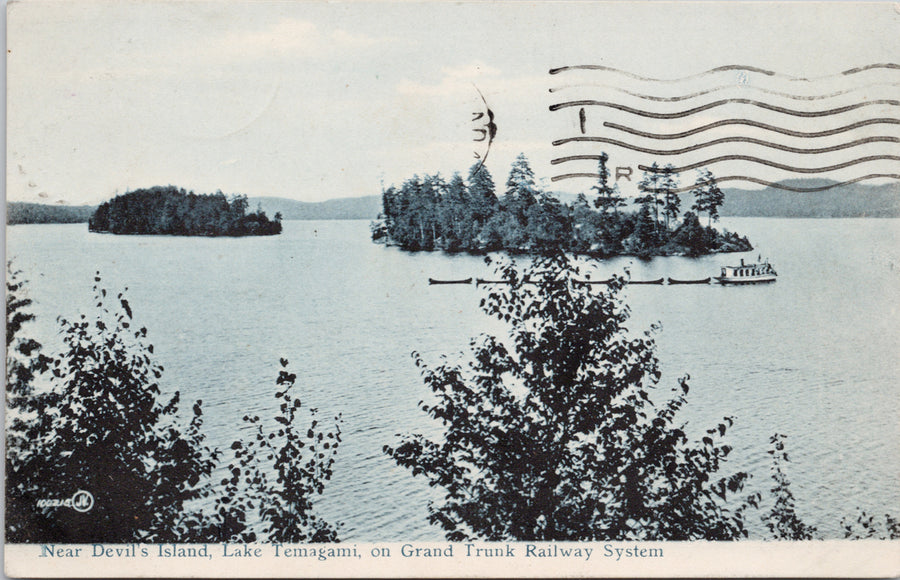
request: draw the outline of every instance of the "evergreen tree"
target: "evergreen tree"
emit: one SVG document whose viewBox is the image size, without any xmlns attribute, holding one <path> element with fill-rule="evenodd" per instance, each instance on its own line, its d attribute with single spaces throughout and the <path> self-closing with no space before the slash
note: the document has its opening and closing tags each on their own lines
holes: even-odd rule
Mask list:
<svg viewBox="0 0 900 580">
<path fill-rule="evenodd" d="M 655 161 L 648 170 L 644 171 L 641 181 L 638 184 L 638 189 L 645 194 L 635 199 L 633 203 L 644 205 L 652 205 L 657 234 L 659 233 L 659 206 L 663 205 L 664 201 L 660 199 L 661 187 L 661 182 L 663 175 L 657 163 Z"/>
<path fill-rule="evenodd" d="M 586 196 L 582 193 L 579 193 L 571 208 L 571 238 L 573 246 L 573 250 L 584 252 L 589 251 L 598 236 L 598 232 L 599 222 L 597 213 L 591 207 Z"/>
<path fill-rule="evenodd" d="M 630 244 L 627 249 L 636 254 L 643 257 L 649 256 L 652 249 L 658 246 L 660 242 L 658 234 L 658 223 L 650 214 L 650 201 L 645 199 L 641 206 L 635 221 L 634 230 L 630 238 Z"/>
<path fill-rule="evenodd" d="M 710 241 L 707 232 L 700 223 L 696 215 L 692 212 L 688 211 L 684 215 L 681 223 L 672 236 L 672 241 L 679 245 L 684 246 L 688 249 L 688 255 L 695 256 L 701 255 L 709 251 L 709 245 Z"/>
<path fill-rule="evenodd" d="M 512 165 L 506 184 L 506 190 L 503 200 L 503 209 L 516 217 L 520 225 L 524 227 L 527 223 L 526 211 L 536 203 L 539 191 L 535 182 L 534 174 L 524 154 L 520 153 Z"/>
<path fill-rule="evenodd" d="M 673 223 L 677 218 L 680 212 L 680 205 L 681 201 L 680 197 L 675 191 L 678 187 L 678 174 L 675 172 L 672 164 L 666 164 L 662 170 L 662 175 L 658 183 L 658 188 L 662 191 L 663 211 L 665 216 L 666 226 L 666 232 L 668 232 L 670 227 L 670 219 Z"/>
<path fill-rule="evenodd" d="M 570 233 L 572 229 L 570 212 L 568 207 L 563 204 L 555 197 L 546 193 L 541 193 L 538 201 L 526 210 L 526 231 L 531 248 L 540 253 L 563 251 L 571 246 Z"/>
<path fill-rule="evenodd" d="M 495 187 L 491 174 L 483 164 L 477 163 L 470 168 L 467 180 L 469 194 L 472 205 L 473 230 L 479 231 L 494 214 L 498 203 Z"/>
<path fill-rule="evenodd" d="M 471 210 L 472 202 L 469 198 L 467 187 L 459 173 L 455 173 L 447 186 L 445 195 L 440 207 L 440 224 L 443 241 L 442 245 L 445 250 L 454 251 L 472 246 L 472 225 Z"/>
<path fill-rule="evenodd" d="M 421 203 L 422 213 L 420 219 L 425 233 L 424 249 L 430 250 L 435 249 L 441 236 L 440 221 L 443 203 L 447 193 L 448 185 L 439 173 L 435 175 L 426 175 L 423 183 Z"/>
<path fill-rule="evenodd" d="M 619 192 L 618 185 L 611 186 L 608 184 L 609 176 L 609 171 L 606 164 L 608 160 L 607 154 L 602 151 L 598 164 L 598 168 L 599 180 L 597 185 L 591 187 L 591 189 L 597 192 L 598 196 L 595 200 L 595 206 L 601 209 L 605 215 L 611 209 L 617 214 L 618 208 L 624 206 L 625 202 L 623 198 L 619 196 Z"/>
<path fill-rule="evenodd" d="M 724 201 L 724 194 L 719 188 L 717 184 L 716 179 L 710 170 L 706 169 L 698 170 L 698 176 L 691 191 L 695 198 L 695 201 L 691 209 L 699 213 L 702 212 L 707 212 L 710 227 L 713 220 L 718 221 L 719 216 L 718 209 Z"/>
</svg>

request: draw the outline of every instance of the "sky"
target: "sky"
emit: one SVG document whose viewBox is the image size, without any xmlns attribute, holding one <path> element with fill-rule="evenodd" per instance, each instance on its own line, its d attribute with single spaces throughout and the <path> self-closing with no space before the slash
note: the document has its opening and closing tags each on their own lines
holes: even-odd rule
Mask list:
<svg viewBox="0 0 900 580">
<path fill-rule="evenodd" d="M 57 1 L 33 0 L 8 4 L 7 199 L 47 203 L 94 204 L 134 188 L 173 184 L 196 192 L 278 196 L 307 201 L 378 194 L 383 187 L 420 174 L 465 172 L 487 151 L 487 166 L 501 190 L 514 157 L 525 152 L 542 186 L 557 191 L 587 191 L 596 180 L 579 178 L 550 181 L 557 174 L 596 171 L 594 159 L 550 164 L 561 157 L 609 152 L 611 166 L 633 168 L 635 179 L 619 178 L 623 194 L 634 194 L 638 165 L 656 158 L 618 146 L 579 142 L 553 146 L 555 140 L 587 135 L 611 137 L 647 148 L 687 146 L 701 141 L 656 142 L 605 129 L 604 122 L 614 122 L 651 132 L 678 132 L 720 119 L 746 117 L 747 105 L 728 104 L 665 123 L 606 106 L 566 107 L 552 112 L 549 105 L 586 99 L 620 103 L 636 109 L 673 112 L 731 97 L 751 98 L 794 109 L 819 110 L 898 97 L 900 69 L 873 69 L 848 76 L 836 74 L 857 67 L 897 61 L 900 54 L 900 3 L 721 3 L 475 2 Z M 881 158 L 815 176 L 844 180 L 868 173 L 900 173 L 898 157 L 898 125 L 877 124 L 815 142 L 818 149 L 835 146 L 850 139 L 881 139 L 855 149 L 812 155 L 752 149 L 749 154 L 776 163 L 821 168 L 868 156 Z M 895 104 L 870 103 L 846 113 L 809 120 L 751 106 L 756 121 L 807 131 L 900 115 Z M 774 180 L 799 176 L 761 163 L 718 161 L 715 171 Z M 677 166 L 718 155 L 748 154 L 745 144 L 665 158 Z M 489 149 L 480 141 L 478 113 L 493 111 L 498 132 Z M 704 133 L 703 140 L 740 135 L 778 140 L 770 133 L 732 127 Z M 597 64 L 662 81 L 650 81 L 607 70 L 572 70 L 550 75 L 551 68 Z M 719 87 L 720 91 L 675 102 L 659 102 L 632 95 L 682 96 Z M 729 64 L 776 71 L 774 76 L 743 69 L 693 76 Z M 782 135 L 779 142 L 796 147 L 811 144 Z M 683 173 L 682 182 L 693 180 L 692 171 Z M 584 133 L 579 108 L 585 109 Z M 798 96 L 832 95 L 804 100 Z"/>
</svg>

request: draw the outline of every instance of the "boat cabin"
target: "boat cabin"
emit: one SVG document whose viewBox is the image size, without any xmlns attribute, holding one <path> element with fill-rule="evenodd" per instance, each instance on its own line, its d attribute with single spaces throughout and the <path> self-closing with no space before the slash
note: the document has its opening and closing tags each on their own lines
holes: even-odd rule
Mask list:
<svg viewBox="0 0 900 580">
<path fill-rule="evenodd" d="M 715 278 L 721 283 L 743 283 L 770 282 L 775 281 L 777 274 L 772 266 L 767 261 L 751 264 L 746 264 L 742 258 L 739 266 L 723 266 L 721 270 L 721 276 Z"/>
</svg>

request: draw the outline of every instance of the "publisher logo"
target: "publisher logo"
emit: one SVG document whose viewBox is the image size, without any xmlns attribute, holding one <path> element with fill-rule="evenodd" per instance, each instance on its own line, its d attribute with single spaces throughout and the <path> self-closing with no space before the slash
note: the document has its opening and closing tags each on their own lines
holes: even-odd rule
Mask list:
<svg viewBox="0 0 900 580">
<path fill-rule="evenodd" d="M 83 490 L 77 490 L 71 498 L 61 499 L 39 499 L 36 506 L 40 508 L 55 507 L 68 507 L 80 512 L 86 512 L 92 509 L 94 502 L 94 497 L 90 492 Z"/>
<path fill-rule="evenodd" d="M 80 512 L 86 512 L 93 508 L 94 503 L 94 499 L 91 493 L 83 490 L 80 490 L 75 493 L 71 499 L 73 509 Z"/>
</svg>

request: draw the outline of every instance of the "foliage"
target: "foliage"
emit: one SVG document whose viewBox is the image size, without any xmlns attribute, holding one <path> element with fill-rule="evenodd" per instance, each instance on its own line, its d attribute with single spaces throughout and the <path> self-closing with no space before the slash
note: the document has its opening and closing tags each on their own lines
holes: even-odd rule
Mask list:
<svg viewBox="0 0 900 580">
<path fill-rule="evenodd" d="M 233 196 L 230 202 L 222 192 L 206 195 L 200 195 L 170 186 L 136 190 L 115 197 L 99 206 L 89 222 L 89 231 L 123 234 L 191 235 L 222 236 L 275 235 L 282 231 L 280 216 L 271 221 L 259 207 L 255 213 L 247 213 L 248 201 L 246 195 Z"/>
<path fill-rule="evenodd" d="M 796 512 L 794 496 L 783 468 L 789 461 L 784 442 L 785 436 L 776 433 L 770 439 L 771 448 L 767 452 L 773 457 L 772 472 L 773 487 L 769 490 L 775 502 L 770 510 L 762 518 L 774 540 L 805 540 L 820 539 L 817 529 L 804 523 Z M 857 506 L 855 520 L 847 517 L 842 517 L 840 523 L 844 531 L 844 539 L 877 539 L 881 540 L 900 539 L 900 522 L 887 513 L 881 518 L 869 515 Z"/>
<path fill-rule="evenodd" d="M 717 475 L 731 449 L 720 441 L 732 419 L 708 430 L 700 442 L 690 442 L 675 416 L 686 401 L 687 379 L 681 379 L 664 405 L 655 404 L 650 394 L 661 378 L 651 332 L 640 338 L 629 337 L 624 325 L 630 314 L 618 295 L 624 281 L 617 277 L 601 294 L 578 283 L 578 268 L 562 254 L 536 258 L 521 276 L 514 262 L 499 265 L 497 274 L 513 282 L 490 293 L 482 302 L 484 312 L 508 325 L 508 337 L 482 336 L 471 341 L 471 359 L 464 364 L 445 361 L 433 369 L 414 353 L 426 384 L 437 398 L 435 404 L 419 403 L 424 412 L 444 426 L 444 438 L 435 441 L 418 434 L 404 435 L 396 446 L 384 450 L 399 464 L 444 490 L 443 500 L 429 504 L 430 522 L 441 526 L 449 540 L 552 540 L 641 539 L 645 540 L 730 539 L 744 537 L 744 505 L 733 511 L 724 504 L 727 495 L 741 491 L 746 474 Z"/>
<path fill-rule="evenodd" d="M 341 430 L 325 431 L 318 426 L 315 409 L 309 410 L 312 420 L 306 429 L 299 428 L 300 400 L 291 392 L 297 376 L 282 369 L 278 377 L 276 398 L 281 400 L 277 431 L 266 431 L 258 416 L 243 418 L 253 428 L 255 440 L 233 442 L 234 459 L 228 467 L 231 476 L 215 488 L 210 477 L 221 454 L 206 447 L 202 430 L 202 401 L 194 402 L 191 420 L 182 428 L 178 416 L 179 393 L 164 401 L 158 382 L 164 368 L 150 360 L 155 348 L 147 342 L 147 328 L 134 329 L 131 305 L 122 293 L 112 300 L 96 275 L 94 289 L 97 317 L 61 322 L 65 351 L 54 360 L 40 354 L 40 344 L 21 336 L 22 326 L 34 317 L 25 310 L 31 304 L 18 273 L 7 266 L 7 542 L 54 542 L 85 543 L 246 541 L 311 542 L 337 541 L 336 527 L 315 516 L 311 499 L 322 492 L 330 477 Z M 94 507 L 83 513 L 64 506 L 39 506 L 39 499 L 69 499 L 80 489 L 94 497 Z M 36 387 L 36 376 L 46 374 L 47 384 Z M 199 504 L 214 505 L 215 514 L 206 513 Z"/>
<path fill-rule="evenodd" d="M 719 188 L 715 178 L 710 170 L 706 169 L 698 170 L 698 176 L 690 193 L 695 196 L 695 201 L 691 208 L 698 213 L 706 212 L 709 218 L 709 226 L 713 220 L 719 220 L 718 209 L 724 201 L 724 194 Z"/>
<path fill-rule="evenodd" d="M 794 497 L 790 487 L 790 482 L 783 470 L 783 465 L 790 462 L 784 444 L 784 435 L 776 434 L 769 439 L 771 447 L 767 452 L 773 457 L 772 472 L 773 486 L 770 491 L 774 499 L 774 504 L 769 512 L 763 516 L 763 520 L 774 539 L 794 540 L 808 540 L 817 538 L 817 528 L 805 524 L 796 514 Z"/>
<path fill-rule="evenodd" d="M 596 192 L 598 196 L 595 200 L 595 206 L 600 209 L 605 214 L 612 208 L 617 214 L 618 208 L 625 205 L 624 199 L 619 196 L 619 192 L 618 185 L 610 186 L 608 182 L 609 176 L 609 171 L 607 167 L 608 156 L 605 152 L 601 152 L 598 162 L 598 173 L 599 177 L 598 184 L 590 188 Z"/>
<path fill-rule="evenodd" d="M 537 201 L 538 190 L 533 172 L 524 154 L 520 153 L 512 165 L 506 184 L 506 191 L 504 196 L 501 200 L 501 208 L 516 218 L 521 226 L 527 226 L 527 212 Z"/>
<path fill-rule="evenodd" d="M 650 214 L 650 199 L 645 197 L 637 216 L 633 232 L 626 242 L 624 247 L 640 257 L 650 257 L 650 249 L 658 246 L 660 242 L 658 223 Z"/>
<path fill-rule="evenodd" d="M 383 191 L 381 220 L 372 225 L 372 239 L 398 245 L 412 251 L 441 249 L 445 251 L 480 253 L 503 250 L 513 253 L 552 253 L 560 249 L 599 256 L 609 256 L 625 253 L 641 256 L 680 254 L 696 255 L 714 252 L 745 251 L 753 248 L 746 239 L 725 236 L 710 228 L 688 246 L 675 223 L 679 214 L 681 199 L 674 191 L 678 186 L 671 165 L 646 174 L 640 186 L 645 195 L 635 200 L 648 207 L 634 213 L 620 213 L 618 208 L 625 205 L 617 186 L 609 186 L 608 158 L 604 152 L 599 161 L 600 180 L 592 189 L 598 194 L 591 205 L 583 194 L 572 204 L 563 203 L 555 196 L 540 189 L 526 157 L 520 154 L 511 167 L 504 194 L 498 201 L 492 177 L 481 163 L 471 167 L 467 183 L 456 173 L 447 184 L 440 176 L 412 177 L 398 188 L 391 186 Z M 665 227 L 659 223 L 659 207 L 663 207 Z"/>
<path fill-rule="evenodd" d="M 662 171 L 659 167 L 658 163 L 654 162 L 650 167 L 650 169 L 644 172 L 641 180 L 638 184 L 638 189 L 643 195 L 634 199 L 634 203 L 642 206 L 652 207 L 654 215 L 654 225 L 658 232 L 659 226 L 659 207 L 665 203 L 659 196 L 662 190 L 661 187 Z"/>
<path fill-rule="evenodd" d="M 844 535 L 845 539 L 866 539 L 893 540 L 900 539 L 900 521 L 887 514 L 883 515 L 883 519 L 878 519 L 874 516 L 869 515 L 864 511 L 858 508 L 855 521 L 848 518 L 842 518 L 841 522 L 841 526 L 844 530 Z"/>
<path fill-rule="evenodd" d="M 41 353 L 42 346 L 36 340 L 22 336 L 23 326 L 35 318 L 27 309 L 33 302 L 27 295 L 26 283 L 21 278 L 21 272 L 13 269 L 11 262 L 7 262 L 6 297 L 6 452 L 5 465 L 7 497 L 5 515 L 7 541 L 12 542 L 22 537 L 22 533 L 42 517 L 33 507 L 38 498 L 30 497 L 27 483 L 29 476 L 28 470 L 24 467 L 30 457 L 40 456 L 36 444 L 37 413 L 45 396 L 35 388 L 36 378 L 46 372 L 53 360 Z"/>
<path fill-rule="evenodd" d="M 186 516 L 186 504 L 210 492 L 201 482 L 212 470 L 216 455 L 205 447 L 201 427 L 201 401 L 194 403 L 192 420 L 182 432 L 177 421 L 179 393 L 162 402 L 158 380 L 163 369 L 149 359 L 154 347 L 146 341 L 147 329 L 133 329 L 131 307 L 122 293 L 117 296 L 114 309 L 107 306 L 108 296 L 95 276 L 94 297 L 98 313 L 95 319 L 61 320 L 65 352 L 51 362 L 52 382 L 47 389 L 28 398 L 28 407 L 33 413 L 27 422 L 11 425 L 13 441 L 8 452 L 8 497 L 23 502 L 16 508 L 27 513 L 27 525 L 7 524 L 8 542 L 86 542 L 177 541 L 178 522 Z M 38 506 L 38 499 L 68 499 L 78 490 L 88 491 L 94 498 L 93 509 L 82 513 L 67 507 Z"/>
<path fill-rule="evenodd" d="M 659 183 L 663 196 L 663 212 L 665 217 L 666 231 L 669 230 L 670 219 L 673 223 L 677 218 L 680 212 L 680 207 L 681 199 L 675 191 L 678 187 L 678 173 L 674 171 L 673 164 L 666 164 L 662 170 L 662 177 Z"/>
<path fill-rule="evenodd" d="M 277 389 L 275 398 L 281 400 L 279 414 L 274 417 L 277 427 L 269 432 L 256 414 L 242 419 L 253 428 L 254 436 L 251 441 L 235 440 L 231 447 L 235 457 L 228 467 L 229 476 L 221 481 L 222 491 L 216 498 L 215 513 L 206 519 L 205 528 L 198 533 L 203 541 L 233 541 L 246 542 L 263 541 L 283 543 L 320 542 L 336 542 L 338 526 L 330 524 L 315 514 L 312 498 L 324 492 L 325 482 L 330 480 L 335 456 L 340 442 L 340 416 L 336 417 L 334 431 L 323 431 L 316 418 L 317 409 L 309 409 L 311 420 L 306 430 L 299 427 L 299 413 L 302 406 L 301 401 L 291 390 L 295 386 L 296 375 L 287 371 L 288 360 L 281 359 L 282 368 L 276 381 Z"/>
</svg>

